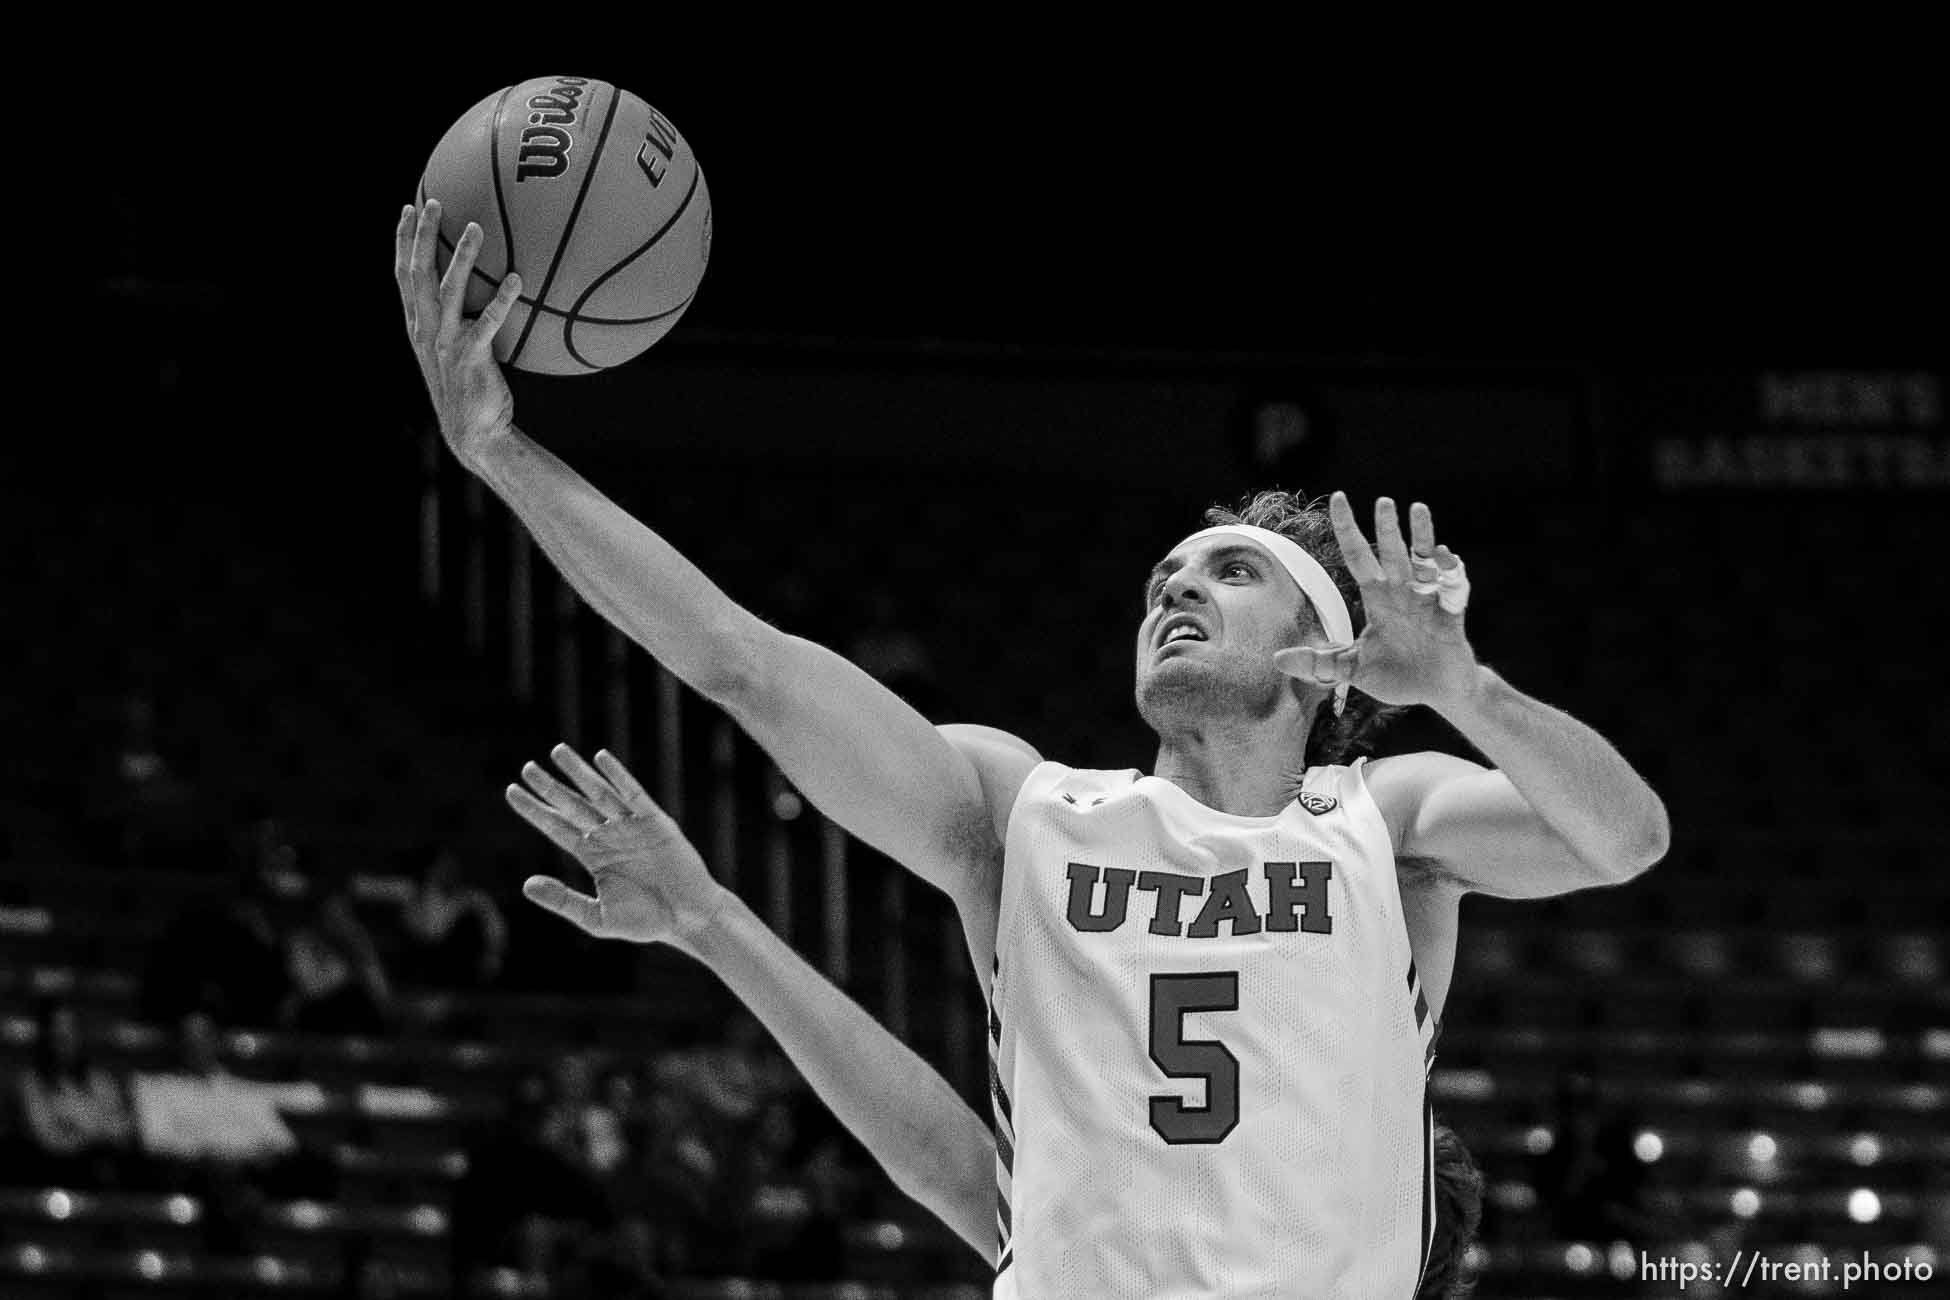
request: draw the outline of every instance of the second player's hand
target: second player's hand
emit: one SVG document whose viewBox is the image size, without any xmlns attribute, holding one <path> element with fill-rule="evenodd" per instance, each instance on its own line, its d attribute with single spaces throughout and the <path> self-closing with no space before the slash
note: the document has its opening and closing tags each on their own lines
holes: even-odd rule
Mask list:
<svg viewBox="0 0 1950 1300">
<path fill-rule="evenodd" d="M 519 276 L 510 272 L 477 319 L 464 320 L 461 307 L 483 236 L 478 224 L 468 225 L 438 286 L 434 279 L 435 249 L 439 236 L 440 204 L 430 199 L 421 209 L 404 208 L 396 230 L 395 271 L 409 334 L 445 440 L 462 463 L 472 468 L 489 445 L 512 427 L 513 399 L 491 345 L 521 291 Z"/>
<path fill-rule="evenodd" d="M 551 756 L 573 788 L 533 762 L 524 766 L 521 775 L 527 786 L 508 785 L 505 796 L 516 812 L 588 871 L 596 893 L 585 895 L 548 876 L 530 876 L 522 891 L 531 901 L 598 938 L 679 943 L 708 929 L 727 896 L 673 820 L 654 802 L 620 761 L 606 751 L 597 751 L 594 768 L 566 745 L 557 745 Z"/>
</svg>

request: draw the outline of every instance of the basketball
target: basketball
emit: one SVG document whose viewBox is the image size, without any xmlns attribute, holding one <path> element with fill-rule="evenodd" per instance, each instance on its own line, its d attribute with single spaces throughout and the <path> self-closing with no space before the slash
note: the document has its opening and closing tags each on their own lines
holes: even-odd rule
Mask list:
<svg viewBox="0 0 1950 1300">
<path fill-rule="evenodd" d="M 696 293 L 710 253 L 711 209 L 703 174 L 690 149 L 670 121 L 642 99 L 607 82 L 575 77 L 545 77 L 500 90 L 475 104 L 444 134 L 425 166 L 418 198 L 442 203 L 437 269 L 442 274 L 468 222 L 479 223 L 484 237 L 463 304 L 468 317 L 479 315 L 508 271 L 521 275 L 522 293 L 493 342 L 496 358 L 526 372 L 554 375 L 585 374 L 623 364 L 643 352 L 675 326 Z"/>
</svg>

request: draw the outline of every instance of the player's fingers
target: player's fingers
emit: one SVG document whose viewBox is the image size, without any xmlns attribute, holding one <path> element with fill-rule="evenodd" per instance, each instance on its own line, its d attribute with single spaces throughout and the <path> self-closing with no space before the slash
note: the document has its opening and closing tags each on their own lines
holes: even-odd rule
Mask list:
<svg viewBox="0 0 1950 1300">
<path fill-rule="evenodd" d="M 1424 502 L 1414 502 L 1410 510 L 1410 545 L 1411 557 L 1432 557 L 1435 551 L 1434 530 L 1432 512 Z"/>
<path fill-rule="evenodd" d="M 461 328 L 461 308 L 483 236 L 479 225 L 470 221 L 464 231 L 440 283 L 439 298 L 441 310 L 440 337 L 452 340 Z"/>
<path fill-rule="evenodd" d="M 595 808 L 607 818 L 629 816 L 630 810 L 620 794 L 608 782 L 565 742 L 556 746 L 551 752 L 551 756 L 560 770 L 568 777 Z"/>
<path fill-rule="evenodd" d="M 1311 647 L 1293 647 L 1274 652 L 1273 661 L 1275 666 L 1286 675 L 1303 680 L 1311 678 L 1317 657 Z"/>
<path fill-rule="evenodd" d="M 1353 646 L 1341 647 L 1293 647 L 1277 651 L 1273 658 L 1276 667 L 1290 677 L 1319 684 L 1338 684 L 1350 680 L 1356 660 Z"/>
<path fill-rule="evenodd" d="M 1434 541 L 1432 516 L 1426 504 L 1416 502 L 1410 509 L 1410 548 L 1411 590 L 1422 596 L 1433 595 L 1438 591 L 1442 569 Z"/>
<path fill-rule="evenodd" d="M 615 756 L 605 749 L 600 749 L 594 756 L 596 765 L 602 774 L 619 793 L 632 812 L 647 815 L 665 815 L 637 779 Z"/>
<path fill-rule="evenodd" d="M 581 832 L 565 818 L 521 786 L 510 784 L 504 791 L 506 799 L 515 812 L 564 852 L 573 853 L 581 838 Z"/>
<path fill-rule="evenodd" d="M 586 833 L 601 825 L 605 819 L 589 802 L 560 782 L 537 764 L 529 761 L 521 770 L 522 778 L 537 795 L 581 833 Z"/>
<path fill-rule="evenodd" d="M 579 893 L 552 877 L 532 876 L 523 881 L 522 894 L 533 903 L 575 925 L 586 933 L 599 937 L 602 931 L 600 905 L 596 898 Z"/>
<path fill-rule="evenodd" d="M 411 269 L 414 235 L 417 219 L 416 211 L 411 204 L 403 206 L 396 228 L 394 268 L 396 283 L 400 291 L 409 331 L 413 325 L 413 298 L 411 288 Z"/>
<path fill-rule="evenodd" d="M 1360 529 L 1345 492 L 1336 491 L 1330 498 L 1329 508 L 1330 516 L 1341 552 L 1350 572 L 1358 583 L 1367 584 L 1377 581 L 1383 576 L 1381 568 Z"/>
<path fill-rule="evenodd" d="M 510 272 L 502 281 L 495 294 L 474 323 L 467 350 L 477 357 L 485 358 L 491 350 L 493 339 L 505 322 L 521 292 L 521 282 L 518 274 Z"/>
<path fill-rule="evenodd" d="M 1403 538 L 1397 506 L 1392 497 L 1377 498 L 1375 509 L 1375 536 L 1381 564 L 1388 577 L 1404 584 L 1412 579 L 1406 544 Z"/>
<path fill-rule="evenodd" d="M 1460 557 L 1456 554 L 1445 544 L 1438 544 L 1435 550 L 1435 561 L 1439 569 L 1445 572 L 1459 567 L 1462 562 Z"/>
<path fill-rule="evenodd" d="M 416 273 L 430 274 L 435 264 L 442 210 L 439 200 L 429 198 L 420 207 L 416 224 L 414 248 L 414 269 Z"/>
<path fill-rule="evenodd" d="M 433 276 L 436 246 L 439 234 L 440 206 L 437 200 L 429 199 L 421 208 L 417 219 L 410 273 L 412 281 L 416 328 L 421 339 L 427 338 L 438 319 L 438 299 Z"/>
<path fill-rule="evenodd" d="M 1467 608 L 1471 589 L 1465 565 L 1461 557 L 1444 549 L 1437 580 L 1434 585 L 1440 607 L 1447 614 L 1461 616 Z"/>
</svg>

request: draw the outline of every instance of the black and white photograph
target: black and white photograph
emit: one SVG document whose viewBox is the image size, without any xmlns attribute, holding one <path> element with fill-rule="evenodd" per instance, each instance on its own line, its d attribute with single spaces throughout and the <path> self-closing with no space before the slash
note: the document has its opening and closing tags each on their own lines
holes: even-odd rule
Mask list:
<svg viewBox="0 0 1950 1300">
<path fill-rule="evenodd" d="M 1711 48 L 1675 30 L 1645 56 L 1567 36 L 1529 61 L 1242 33 L 1220 45 L 1155 24 L 1143 55 L 945 11 L 797 43 L 757 10 L 695 50 L 654 16 L 532 12 L 490 41 L 484 16 L 403 11 L 396 25 L 322 10 L 187 22 L 146 37 L 105 12 L 87 55 L 17 79 L 11 211 L 19 413 L 1 451 L 0 1294 L 12 1300 L 1528 1300 L 1943 1296 L 1950 1255 L 1950 719 L 1943 618 L 1950 475 L 1941 142 L 1919 38 Z"/>
</svg>

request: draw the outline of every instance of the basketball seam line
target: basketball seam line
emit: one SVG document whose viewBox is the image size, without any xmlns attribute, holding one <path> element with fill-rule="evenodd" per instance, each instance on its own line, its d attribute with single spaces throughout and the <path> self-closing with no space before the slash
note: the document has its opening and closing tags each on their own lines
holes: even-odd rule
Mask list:
<svg viewBox="0 0 1950 1300">
<path fill-rule="evenodd" d="M 516 300 L 519 305 L 578 324 L 606 326 L 625 326 L 652 323 L 684 309 L 696 297 L 694 289 L 692 294 L 674 307 L 641 318 L 617 318 L 597 317 L 540 304 L 525 295 L 518 295 Z M 471 275 L 480 277 L 489 287 L 498 289 L 499 281 L 476 266 L 470 268 Z M 456 249 L 456 245 L 445 237 L 444 232 L 437 232 L 440 246 L 451 255 Z M 462 313 L 468 319 L 478 319 L 480 312 Z"/>
<path fill-rule="evenodd" d="M 537 298 L 545 302 L 577 223 L 586 195 L 599 167 L 620 99 L 621 90 L 610 84 L 611 97 L 599 135 L 591 150 L 583 179 L 569 213 Z M 523 350 L 539 317 L 539 313 L 531 312 L 520 337 L 510 354 L 509 363 L 513 364 Z"/>
<path fill-rule="evenodd" d="M 540 311 L 563 318 L 566 344 L 569 326 L 580 324 L 598 326 L 610 326 L 648 323 L 683 311 L 696 296 L 694 292 L 681 303 L 656 316 L 628 321 L 615 321 L 604 318 L 581 317 L 569 316 L 557 309 L 543 307 Z M 590 370 L 599 371 L 610 369 L 615 366 L 589 362 L 571 347 L 569 351 L 573 360 Z M 481 313 L 462 311 L 462 318 L 470 321 L 479 320 Z"/>
<path fill-rule="evenodd" d="M 601 286 L 658 243 L 674 226 L 688 209 L 700 189 L 702 182 L 701 168 L 693 157 L 693 175 L 691 183 L 684 198 L 659 229 L 641 245 L 590 283 L 570 309 L 569 319 L 563 326 L 563 340 L 565 348 L 576 360 L 589 364 L 576 347 L 573 338 L 574 323 L 582 307 Z M 695 288 L 685 301 L 686 305 L 696 292 Z"/>
</svg>

